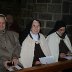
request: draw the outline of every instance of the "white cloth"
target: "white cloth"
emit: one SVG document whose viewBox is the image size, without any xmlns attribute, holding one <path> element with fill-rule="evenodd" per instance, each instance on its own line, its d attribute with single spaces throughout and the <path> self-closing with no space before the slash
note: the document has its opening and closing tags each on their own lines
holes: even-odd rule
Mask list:
<svg viewBox="0 0 72 72">
<path fill-rule="evenodd" d="M 30 30 L 31 37 L 32 35 L 33 40 L 38 41 L 38 34 L 33 34 Z"/>
<path fill-rule="evenodd" d="M 47 46 L 50 50 L 51 51 L 51 55 L 55 57 L 53 58 L 57 59 L 55 60 L 58 61 L 59 53 L 59 44 L 61 39 L 56 33 L 56 32 L 53 33 L 47 36 L 46 41 L 48 46 Z M 71 43 L 67 35 L 66 34 L 65 38 L 64 40 L 63 38 L 64 42 L 70 51 L 72 52 L 72 48 Z"/>
<path fill-rule="evenodd" d="M 25 68 L 32 67 L 33 59 L 34 55 L 35 41 L 36 40 L 34 40 L 28 35 L 24 41 L 23 41 L 22 45 L 21 49 L 22 47 L 20 55 L 21 56 L 19 60 L 24 67 Z M 49 51 L 46 47 L 45 40 L 45 38 L 41 33 L 40 36 L 39 42 L 42 50 L 45 55 L 48 56 L 50 55 L 50 49 Z"/>
</svg>

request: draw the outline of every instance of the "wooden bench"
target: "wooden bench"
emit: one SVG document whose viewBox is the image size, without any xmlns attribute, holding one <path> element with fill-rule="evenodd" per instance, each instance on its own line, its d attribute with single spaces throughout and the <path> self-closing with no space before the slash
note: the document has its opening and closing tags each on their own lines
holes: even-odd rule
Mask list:
<svg viewBox="0 0 72 72">
<path fill-rule="evenodd" d="M 61 61 L 54 63 L 45 65 L 37 66 L 29 68 L 25 68 L 21 70 L 15 72 L 61 72 L 63 70 L 67 69 L 72 68 L 72 60 L 64 60 L 66 61 Z"/>
</svg>

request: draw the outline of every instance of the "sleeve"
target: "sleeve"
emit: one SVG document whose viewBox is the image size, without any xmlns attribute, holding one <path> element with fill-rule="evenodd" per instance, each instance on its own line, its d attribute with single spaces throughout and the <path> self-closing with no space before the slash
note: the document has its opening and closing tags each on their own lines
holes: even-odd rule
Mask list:
<svg viewBox="0 0 72 72">
<path fill-rule="evenodd" d="M 50 50 L 52 56 L 54 56 L 55 60 L 58 61 L 59 51 L 59 42 L 57 38 L 53 35 L 51 35 L 46 38 L 47 46 Z"/>
<path fill-rule="evenodd" d="M 21 47 L 19 41 L 19 37 L 18 33 L 13 33 L 14 38 L 15 42 L 14 49 L 12 57 L 15 58 L 15 57 L 17 58 L 21 57 L 20 56 Z"/>
<path fill-rule="evenodd" d="M 64 40 L 65 43 L 71 52 L 72 54 L 72 48 L 70 40 L 68 36 L 66 35 L 65 39 Z"/>
<path fill-rule="evenodd" d="M 57 47 L 58 49 L 58 46 L 54 37 L 53 36 L 49 36 L 46 38 L 47 46 L 51 51 L 52 54 L 54 52 Z"/>
<path fill-rule="evenodd" d="M 46 46 L 48 46 L 44 35 L 43 34 L 39 34 L 41 35 L 40 38 L 40 43 L 41 41 L 40 45 L 45 55 L 46 56 L 50 56 L 51 54 L 49 47 Z"/>
</svg>

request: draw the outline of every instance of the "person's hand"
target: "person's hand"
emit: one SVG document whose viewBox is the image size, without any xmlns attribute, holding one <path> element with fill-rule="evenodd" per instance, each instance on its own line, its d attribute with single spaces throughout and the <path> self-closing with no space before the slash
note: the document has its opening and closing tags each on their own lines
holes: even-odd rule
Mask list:
<svg viewBox="0 0 72 72">
<path fill-rule="evenodd" d="M 36 65 L 42 64 L 39 62 L 41 61 L 36 61 L 35 64 Z"/>
<path fill-rule="evenodd" d="M 13 58 L 12 60 L 12 64 L 17 65 L 19 62 L 20 61 L 16 58 Z"/>
<path fill-rule="evenodd" d="M 60 58 L 63 58 L 67 55 L 65 53 L 60 53 Z"/>
<path fill-rule="evenodd" d="M 72 53 L 69 51 L 66 55 L 70 56 L 71 54 L 72 56 Z"/>
<path fill-rule="evenodd" d="M 11 63 L 11 61 L 6 61 L 3 63 L 5 68 L 8 69 L 10 67 L 6 64 L 8 63 Z"/>
</svg>

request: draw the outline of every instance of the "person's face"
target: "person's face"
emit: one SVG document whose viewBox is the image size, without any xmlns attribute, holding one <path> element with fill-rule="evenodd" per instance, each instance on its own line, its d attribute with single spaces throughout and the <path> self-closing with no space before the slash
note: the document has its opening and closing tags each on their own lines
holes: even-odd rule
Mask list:
<svg viewBox="0 0 72 72">
<path fill-rule="evenodd" d="M 60 27 L 62 28 L 58 29 L 58 32 L 62 35 L 63 35 L 65 31 L 65 27 Z"/>
<path fill-rule="evenodd" d="M 40 30 L 40 25 L 38 21 L 34 20 L 32 24 L 31 30 L 33 34 L 38 34 Z"/>
<path fill-rule="evenodd" d="M 0 17 L 0 30 L 4 30 L 5 28 L 5 21 L 4 17 Z"/>
</svg>

